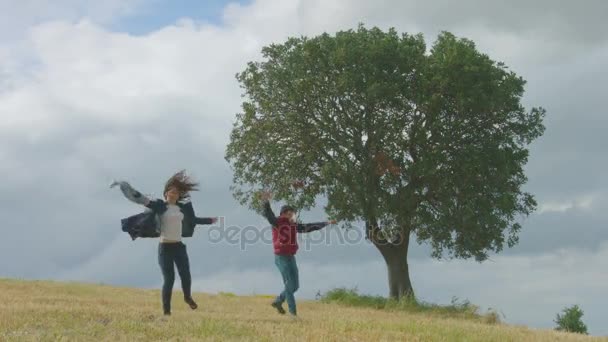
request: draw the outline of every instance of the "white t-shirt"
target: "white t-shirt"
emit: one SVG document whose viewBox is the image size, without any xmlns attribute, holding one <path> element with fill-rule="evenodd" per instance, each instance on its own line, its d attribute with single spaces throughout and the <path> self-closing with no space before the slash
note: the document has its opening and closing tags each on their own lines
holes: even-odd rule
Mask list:
<svg viewBox="0 0 608 342">
<path fill-rule="evenodd" d="M 160 242 L 173 241 L 181 241 L 182 233 L 182 221 L 184 216 L 180 209 L 177 205 L 167 204 L 167 210 L 161 215 L 160 220 L 160 226 L 161 230 L 160 237 Z"/>
</svg>

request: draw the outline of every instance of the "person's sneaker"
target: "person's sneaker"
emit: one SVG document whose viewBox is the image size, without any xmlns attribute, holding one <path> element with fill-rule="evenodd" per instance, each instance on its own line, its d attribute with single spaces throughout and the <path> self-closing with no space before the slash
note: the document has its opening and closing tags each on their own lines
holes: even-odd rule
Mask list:
<svg viewBox="0 0 608 342">
<path fill-rule="evenodd" d="M 196 310 L 198 307 L 198 306 L 194 300 L 190 297 L 191 298 L 186 298 L 184 299 L 185 301 L 189 306 L 192 310 Z"/>
<path fill-rule="evenodd" d="M 164 311 L 164 316 L 171 316 L 171 312 L 169 311 Z"/>
<path fill-rule="evenodd" d="M 302 320 L 295 314 L 290 313 L 289 316 L 290 320 L 294 322 L 298 322 Z"/>
<path fill-rule="evenodd" d="M 276 302 L 272 302 L 271 305 L 271 306 L 277 310 L 279 314 L 284 315 L 286 312 L 280 303 Z"/>
</svg>

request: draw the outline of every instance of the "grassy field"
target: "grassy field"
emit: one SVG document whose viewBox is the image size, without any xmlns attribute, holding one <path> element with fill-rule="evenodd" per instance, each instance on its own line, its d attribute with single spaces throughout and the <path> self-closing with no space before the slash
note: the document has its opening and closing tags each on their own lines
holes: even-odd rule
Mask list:
<svg viewBox="0 0 608 342">
<path fill-rule="evenodd" d="M 412 312 L 380 310 L 308 301 L 299 301 L 300 322 L 293 322 L 286 317 L 278 315 L 269 305 L 270 296 L 240 297 L 228 294 L 218 295 L 194 294 L 201 307 L 196 311 L 189 310 L 182 300 L 180 292 L 174 293 L 173 314 L 168 320 L 161 315 L 159 291 L 111 287 L 106 286 L 35 281 L 0 280 L 0 341 L 152 341 L 157 340 L 188 341 L 200 340 L 225 341 L 449 341 L 608 341 L 603 339 L 546 331 L 541 331 L 499 324 L 489 324 L 475 320 L 444 316 L 431 312 Z"/>
</svg>

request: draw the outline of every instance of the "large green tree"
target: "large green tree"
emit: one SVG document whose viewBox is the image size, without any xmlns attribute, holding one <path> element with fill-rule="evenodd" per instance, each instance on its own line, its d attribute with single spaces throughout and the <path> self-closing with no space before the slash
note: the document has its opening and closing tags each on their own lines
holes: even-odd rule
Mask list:
<svg viewBox="0 0 608 342">
<path fill-rule="evenodd" d="M 233 191 L 236 198 L 254 208 L 259 204 L 256 195 L 261 189 L 271 188 L 277 197 L 301 208 L 310 208 L 320 196 L 327 198 L 326 212 L 342 222 L 365 222 L 366 237 L 377 247 L 387 264 L 390 298 L 414 295 L 409 275 L 407 256 L 411 237 L 431 246 L 433 258 L 473 258 L 482 262 L 492 253 L 517 244 L 520 228 L 519 219 L 530 214 L 537 206 L 532 196 L 521 189 L 526 180 L 523 169 L 528 157 L 527 146 L 543 133 L 544 109 L 525 110 L 521 103 L 525 80 L 477 50 L 474 42 L 443 32 L 428 51 L 422 35 L 411 35 L 361 26 L 357 29 L 312 37 L 291 38 L 282 44 L 273 44 L 263 49 L 263 61 L 250 63 L 237 77 L 244 90 L 244 102 L 233 129 L 226 156 L 234 171 Z"/>
</svg>

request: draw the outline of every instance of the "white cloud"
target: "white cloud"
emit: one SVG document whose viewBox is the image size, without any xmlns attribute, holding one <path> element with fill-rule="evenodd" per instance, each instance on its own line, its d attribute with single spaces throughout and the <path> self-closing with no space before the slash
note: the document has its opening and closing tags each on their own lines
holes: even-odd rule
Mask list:
<svg viewBox="0 0 608 342">
<path fill-rule="evenodd" d="M 96 24 L 95 18 L 127 13 L 138 5 L 138 0 L 128 2 L 110 1 L 101 8 L 76 1 L 65 2 L 57 10 L 57 18 L 71 18 L 38 25 L 28 33 L 28 50 L 37 67 L 28 84 L 23 84 L 11 93 L 4 95 L 2 113 L 17 113 L 27 111 L 23 106 L 32 106 L 27 115 L 20 115 L 5 122 L 3 126 L 29 120 L 48 126 L 55 112 L 71 110 L 82 116 L 93 116 L 104 119 L 127 120 L 149 119 L 152 115 L 160 115 L 158 109 L 171 102 L 204 108 L 221 117 L 238 109 L 238 92 L 232 75 L 243 68 L 245 62 L 258 56 L 260 47 L 269 42 L 283 39 L 289 35 L 312 34 L 356 26 L 361 21 L 383 26 L 396 25 L 400 30 L 423 31 L 431 34 L 427 39 L 432 40 L 438 30 L 428 30 L 428 25 L 417 27 L 418 20 L 404 20 L 416 17 L 415 13 L 430 15 L 447 6 L 429 6 L 428 11 L 405 4 L 397 6 L 398 11 L 385 11 L 396 3 L 385 1 L 375 4 L 367 2 L 287 1 L 265 0 L 246 5 L 230 5 L 225 9 L 223 27 L 196 24 L 186 20 L 143 36 L 134 36 L 109 32 Z M 556 41 L 548 41 L 554 47 L 548 49 L 542 36 L 522 36 L 512 32 L 484 30 L 480 23 L 454 24 L 464 34 L 476 40 L 483 49 L 500 58 L 524 67 L 524 58 L 529 64 L 531 55 L 543 54 L 547 56 L 565 52 Z M 42 12 L 46 8 L 38 2 L 27 1 L 23 6 L 10 10 L 25 13 L 33 7 Z M 4 64 L 11 65 L 23 56 L 11 56 L 6 50 L 0 57 Z M 23 77 L 23 68 L 11 67 L 13 79 Z M 87 13 L 99 13 L 89 19 L 81 19 Z"/>
<path fill-rule="evenodd" d="M 547 201 L 543 202 L 539 205 L 538 214 L 551 213 L 557 213 L 564 212 L 572 210 L 582 210 L 584 211 L 592 209 L 593 205 L 597 202 L 598 196 L 597 194 L 589 194 L 578 197 L 572 200 L 566 201 Z"/>
<path fill-rule="evenodd" d="M 27 70 L 27 64 L 7 70 L 13 85 L 9 90 L 0 93 L 0 112 L 4 114 L 0 129 L 26 131 L 34 139 L 45 131 L 62 124 L 57 118 L 91 117 L 101 121 L 128 124 L 151 120 L 175 111 L 190 111 L 206 118 L 214 118 L 223 130 L 228 126 L 233 114 L 238 110 L 240 92 L 234 80 L 234 74 L 242 69 L 247 61 L 257 58 L 262 45 L 299 33 L 312 34 L 356 26 L 359 21 L 370 19 L 372 24 L 386 26 L 413 15 L 413 10 L 386 13 L 383 9 L 392 4 L 386 1 L 376 5 L 366 2 L 356 3 L 316 1 L 287 1 L 263 0 L 247 5 L 229 5 L 224 14 L 224 26 L 202 25 L 186 20 L 143 36 L 131 36 L 127 34 L 110 32 L 88 19 L 82 19 L 74 23 L 70 21 L 55 21 L 41 24 L 30 30 L 24 48 L 33 62 L 34 72 Z M 508 33 L 479 30 L 474 26 L 467 24 L 464 30 L 492 53 L 518 64 L 522 62 L 521 58 L 529 58 L 531 46 L 542 43 L 542 37 L 524 36 Z M 124 13 L 123 5 L 111 2 L 107 10 L 92 8 L 95 12 Z M 0 54 L 7 65 L 18 62 L 19 56 Z M 398 23 L 400 29 L 417 29 Z M 134 2 L 124 8 L 132 8 L 138 2 Z M 27 128 L 36 125 L 36 131 Z"/>
<path fill-rule="evenodd" d="M 144 3 L 144 0 L 107 0 L 103 1 L 69 0 L 48 1 L 44 0 L 22 0 L 18 1 L 6 0 L 0 0 L 0 42 L 10 40 L 20 39 L 25 32 L 33 25 L 43 22 L 57 20 L 65 20 L 69 21 L 78 20 L 85 17 L 100 23 L 110 23 L 126 15 L 132 14 L 136 10 Z"/>
</svg>

